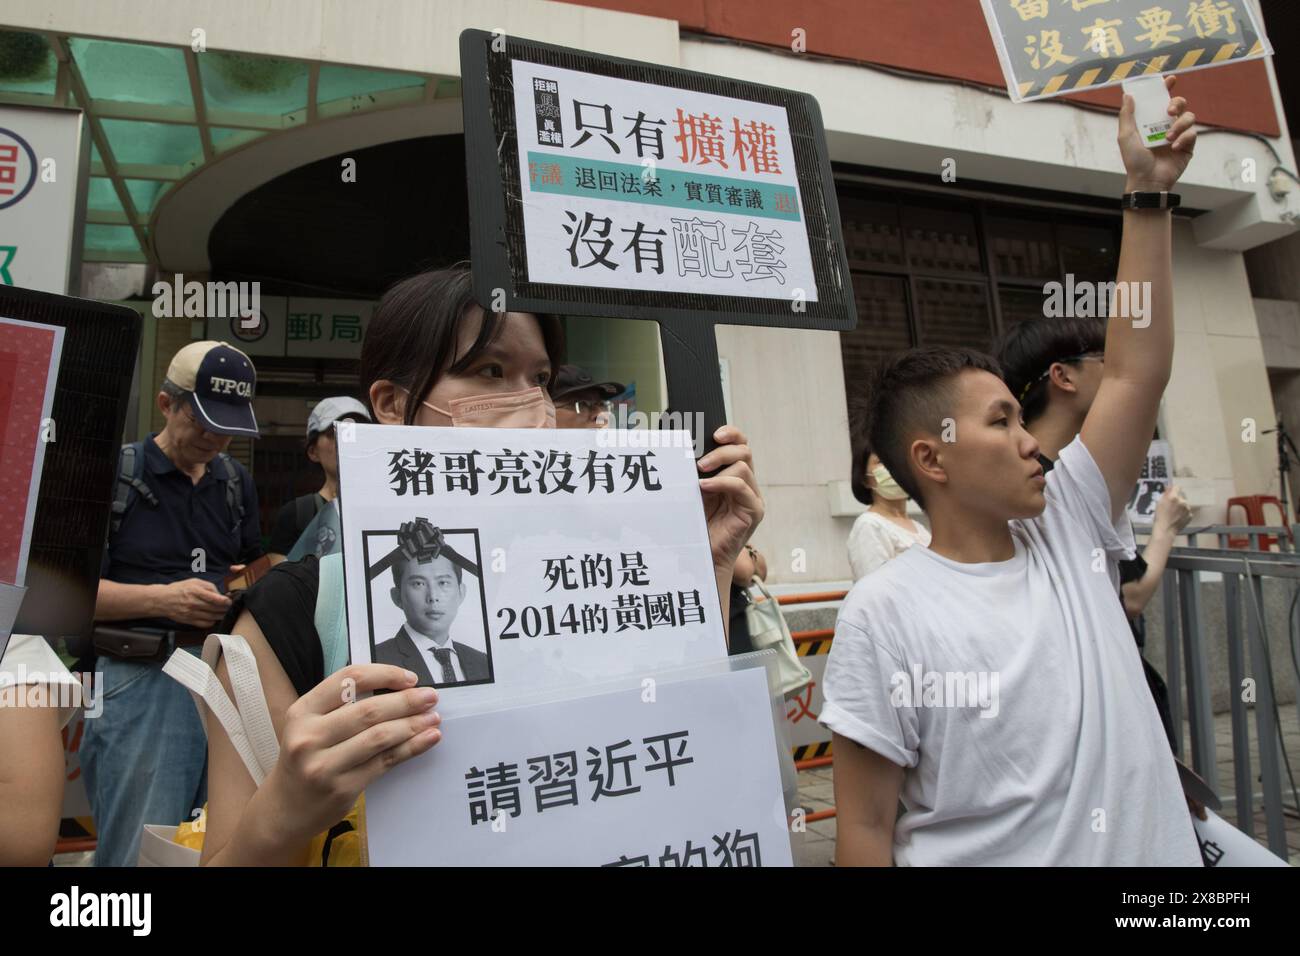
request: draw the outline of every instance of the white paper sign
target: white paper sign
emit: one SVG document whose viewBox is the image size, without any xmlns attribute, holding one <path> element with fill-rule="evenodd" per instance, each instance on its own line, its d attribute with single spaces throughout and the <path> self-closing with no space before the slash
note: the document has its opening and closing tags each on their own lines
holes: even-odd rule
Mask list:
<svg viewBox="0 0 1300 956">
<path fill-rule="evenodd" d="M 1172 452 L 1167 440 L 1152 440 L 1140 476 L 1127 506 L 1130 522 L 1135 525 L 1148 526 L 1153 524 L 1156 506 L 1163 495 L 1174 483 Z"/>
<path fill-rule="evenodd" d="M 779 106 L 575 71 L 518 60 L 512 63 L 528 276 L 530 282 L 653 291 L 787 299 L 799 288 L 808 302 L 818 299 L 786 110 Z"/>
<path fill-rule="evenodd" d="M 1206 808 L 1207 820 L 1203 821 L 1193 815 L 1193 823 L 1206 867 L 1268 867 L 1289 866 L 1287 862 L 1275 855 L 1246 834 Z"/>
<path fill-rule="evenodd" d="M 589 682 L 725 657 L 726 648 L 709 543 L 688 432 L 485 429 L 357 425 L 339 436 L 343 538 L 351 660 L 399 664 L 421 675 L 421 684 L 442 687 L 440 713 L 451 716 L 459 705 L 509 699 L 524 693 L 586 686 Z M 646 447 L 651 439 L 672 447 Z"/>
<path fill-rule="evenodd" d="M 373 784 L 366 793 L 367 836 L 371 865 L 788 866 L 792 863 L 766 672 L 761 667 L 657 684 L 650 700 L 642 687 L 581 698 L 445 719 L 443 739 L 432 751 L 396 767 Z"/>
</svg>

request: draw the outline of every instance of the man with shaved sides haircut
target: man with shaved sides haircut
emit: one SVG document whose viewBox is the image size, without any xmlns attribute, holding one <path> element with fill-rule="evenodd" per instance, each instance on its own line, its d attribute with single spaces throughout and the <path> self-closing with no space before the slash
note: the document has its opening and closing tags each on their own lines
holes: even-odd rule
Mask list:
<svg viewBox="0 0 1300 956">
<path fill-rule="evenodd" d="M 1174 354 L 1171 193 L 1195 149 L 1194 118 L 1182 96 L 1171 100 L 1169 146 L 1147 150 L 1134 123 L 1134 100 L 1126 95 L 1119 120 L 1119 147 L 1127 175 L 1118 281 L 1144 284 L 1148 295 L 1141 316 L 1123 314 L 1129 299 L 1116 299 L 1107 326 L 1100 383 L 1079 435 L 1060 451 L 1055 468 L 1045 476 L 1036 439 L 1024 427 L 1019 399 L 1007 389 L 995 359 L 971 350 L 933 347 L 906 351 L 880 368 L 857 434 L 930 517 L 930 548 L 914 547 L 855 585 L 842 606 L 825 676 L 821 722 L 834 732 L 838 865 L 1202 865 L 1197 839 L 1124 612 L 1116 599 L 1117 561 L 1134 555 L 1134 538 L 1124 510 L 1147 451 Z"/>
</svg>

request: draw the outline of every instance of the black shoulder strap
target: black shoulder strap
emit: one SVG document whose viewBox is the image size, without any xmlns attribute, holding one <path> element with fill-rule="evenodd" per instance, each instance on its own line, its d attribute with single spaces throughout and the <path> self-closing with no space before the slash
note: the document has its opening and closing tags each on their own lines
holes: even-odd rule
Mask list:
<svg viewBox="0 0 1300 956">
<path fill-rule="evenodd" d="M 217 476 L 225 485 L 226 498 L 228 510 L 233 522 L 233 530 L 237 532 L 241 528 L 245 513 L 242 490 L 242 481 L 234 460 L 229 454 L 223 452 L 218 455 L 218 461 L 221 472 Z"/>
<path fill-rule="evenodd" d="M 158 499 L 143 478 L 144 464 L 144 455 L 143 442 L 135 442 L 122 446 L 119 454 L 118 475 L 112 507 L 111 530 L 114 535 L 118 532 L 126 514 L 137 498 L 143 497 L 150 507 L 158 507 Z"/>
<path fill-rule="evenodd" d="M 295 501 L 295 528 L 300 533 L 312 519 L 314 515 L 314 500 L 318 496 L 314 495 L 308 496 L 299 496 Z"/>
</svg>

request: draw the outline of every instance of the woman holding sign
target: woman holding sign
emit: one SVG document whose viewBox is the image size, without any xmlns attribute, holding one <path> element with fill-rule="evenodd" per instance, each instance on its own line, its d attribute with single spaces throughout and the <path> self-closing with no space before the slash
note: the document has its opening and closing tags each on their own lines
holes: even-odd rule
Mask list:
<svg viewBox="0 0 1300 956">
<path fill-rule="evenodd" d="M 316 627 L 319 563 L 312 557 L 281 564 L 238 600 L 224 623 L 225 631 L 245 637 L 254 652 L 280 749 L 278 763 L 258 788 L 222 728 L 210 721 L 208 813 L 202 859 L 204 864 L 251 865 L 313 864 L 311 844 L 322 831 L 336 831 L 365 788 L 390 768 L 431 749 L 441 737 L 436 688 L 416 688 L 417 674 L 390 664 L 349 665 L 333 671 Z M 474 302 L 468 266 L 421 273 L 392 287 L 378 303 L 363 344 L 360 379 L 378 423 L 428 426 L 555 427 L 554 408 L 545 390 L 562 359 L 562 333 L 556 318 L 525 313 L 487 313 Z M 737 557 L 764 513 L 745 436 L 726 425 L 713 435 L 719 446 L 698 461 L 700 472 L 715 472 L 700 482 L 723 620 L 727 619 L 729 586 Z M 216 673 L 229 693 L 232 685 L 223 659 Z M 345 705 L 376 691 L 392 691 Z"/>
</svg>

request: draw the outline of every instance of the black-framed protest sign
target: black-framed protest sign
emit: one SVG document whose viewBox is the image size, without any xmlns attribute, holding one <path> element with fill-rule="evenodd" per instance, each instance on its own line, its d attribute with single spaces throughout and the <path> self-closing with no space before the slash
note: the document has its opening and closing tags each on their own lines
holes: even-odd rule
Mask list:
<svg viewBox="0 0 1300 956">
<path fill-rule="evenodd" d="M 1012 100 L 1022 102 L 1115 85 L 1139 75 L 1188 72 L 1271 55 L 1272 47 L 1248 0 L 1002 0 L 981 0 Z"/>
<path fill-rule="evenodd" d="M 837 330 L 854 328 L 856 315 L 822 119 L 816 100 L 808 94 L 469 29 L 460 35 L 473 273 L 476 297 L 488 309 L 655 320 L 660 324 L 671 408 L 702 412 L 709 435 L 724 420 L 714 326 L 728 324 Z"/>
<path fill-rule="evenodd" d="M 13 631 L 41 635 L 52 641 L 64 637 L 74 649 L 88 647 L 116 477 L 117 462 L 141 332 L 141 316 L 131 308 L 0 285 L 0 315 L 39 328 L 61 329 L 61 352 L 50 415 L 43 424 L 41 439 L 45 444 L 26 566 L 25 592 Z M 36 389 L 36 382 L 18 380 L 12 384 L 19 391 Z"/>
</svg>

